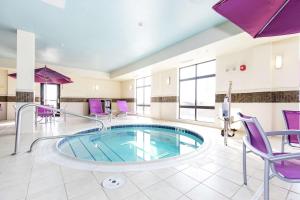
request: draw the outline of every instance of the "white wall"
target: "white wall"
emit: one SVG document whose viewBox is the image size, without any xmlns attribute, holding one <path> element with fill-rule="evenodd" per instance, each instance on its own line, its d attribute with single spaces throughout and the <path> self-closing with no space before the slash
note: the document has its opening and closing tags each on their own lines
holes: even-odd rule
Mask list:
<svg viewBox="0 0 300 200">
<path fill-rule="evenodd" d="M 152 81 L 151 96 L 154 97 L 159 97 L 178 96 L 178 83 L 177 68 L 173 68 L 173 69 L 165 71 L 158 72 L 152 75 Z M 168 102 L 152 102 L 151 105 L 151 117 L 160 119 L 169 120 L 176 120 L 177 118 L 177 111 L 178 103 Z M 170 78 L 170 84 L 167 84 L 167 79 Z"/>
<path fill-rule="evenodd" d="M 72 71 L 72 73 L 66 69 L 62 68 L 63 73 L 71 77 L 74 82 L 75 83 L 65 84 L 61 87 L 61 97 L 87 98 L 121 98 L 121 85 L 120 81 L 111 80 L 101 77 L 98 79 L 94 76 L 88 76 L 91 74 L 85 74 L 82 77 L 79 70 L 76 75 L 76 71 Z M 2 95 L 1 91 L 4 90 L 0 88 L 0 94 L 1 95 L 15 96 L 16 88 L 16 79 L 8 77 L 7 79 L 7 73 L 14 73 L 16 70 L 0 70 L 0 76 L 1 78 L 0 87 L 2 82 L 6 83 L 5 87 L 8 87 Z M 88 104 L 85 102 L 62 102 L 61 106 L 73 112 L 80 114 L 87 115 L 88 113 Z M 15 102 L 3 103 L 4 109 L 5 110 L 0 112 L 0 120 L 10 119 L 9 120 L 14 119 L 15 115 L 15 110 L 14 108 Z M 35 83 L 35 96 L 38 97 L 40 96 L 40 84 Z M 116 106 L 114 102 L 111 109 L 116 110 Z M 60 72 L 60 67 L 55 67 L 54 69 Z M 6 79 L 2 79 L 2 75 Z"/>
<path fill-rule="evenodd" d="M 227 92 L 228 88 L 228 82 L 231 81 L 233 82 L 233 92 L 250 92 L 272 90 L 271 56 L 272 48 L 272 44 L 265 44 L 241 51 L 226 55 L 218 56 L 216 59 L 216 93 L 222 93 Z M 240 71 L 239 68 L 243 64 L 247 65 L 247 70 L 243 72 Z M 236 68 L 235 72 L 232 68 Z M 229 68 L 230 71 L 226 72 Z"/>
<path fill-rule="evenodd" d="M 268 43 L 228 54 L 216 56 L 217 63 L 216 74 L 216 93 L 219 94 L 227 93 L 229 80 L 233 82 L 232 93 L 244 93 L 274 91 L 280 91 L 299 90 L 300 86 L 300 64 L 299 60 L 300 56 L 300 41 L 298 36 L 293 38 L 287 39 L 278 42 Z M 299 103 L 232 103 L 232 113 L 243 112 L 247 114 L 256 116 L 260 121 L 265 130 L 285 129 L 283 118 L 281 113 L 283 109 L 299 110 Z M 178 96 L 178 88 L 177 65 L 171 70 L 157 72 L 152 75 L 152 97 L 173 96 Z M 178 103 L 165 103 L 151 102 L 151 116 L 154 118 L 170 120 L 177 120 Z M 214 112 L 209 114 L 215 116 L 215 123 L 209 123 L 190 121 L 188 122 L 210 126 L 221 127 L 222 123 L 218 118 L 221 114 L 221 103 L 216 103 Z M 282 55 L 284 60 L 283 68 L 278 70 L 274 68 L 275 55 Z M 247 70 L 243 72 L 238 69 L 243 64 L 247 65 Z M 171 84 L 167 86 L 166 81 L 168 77 L 171 77 Z M 239 129 L 240 125 L 238 123 L 233 126 Z"/>
<path fill-rule="evenodd" d="M 300 72 L 299 51 L 299 37 L 296 37 L 278 42 L 261 45 L 252 48 L 226 55 L 218 56 L 217 59 L 217 75 L 216 94 L 227 93 L 229 80 L 233 82 L 232 91 L 234 93 L 261 92 L 264 91 L 280 91 L 299 90 L 299 76 Z M 233 103 L 232 105 L 233 111 L 240 111 L 250 115 L 257 116 L 265 130 L 283 129 L 284 125 L 281 110 L 284 109 L 299 109 L 299 103 Z M 275 69 L 274 66 L 275 55 L 282 55 L 284 60 L 284 65 L 282 69 Z M 243 72 L 239 71 L 239 66 L 243 64 L 247 65 L 247 70 Z M 216 104 L 216 116 L 219 112 L 221 104 Z M 234 66 L 237 70 L 233 70 Z"/>
<path fill-rule="evenodd" d="M 135 88 L 135 80 L 131 79 L 132 80 L 122 81 L 121 84 L 121 98 L 133 98 L 134 100 L 136 91 Z M 135 112 L 135 102 L 128 102 L 128 106 L 130 111 L 133 113 Z"/>
<path fill-rule="evenodd" d="M 7 71 L 5 70 L 0 70 L 0 96 L 6 96 L 7 94 Z M 7 102 L 2 102 L 0 101 L 1 106 L 0 111 L 0 120 L 4 120 L 6 119 L 7 111 Z"/>
</svg>

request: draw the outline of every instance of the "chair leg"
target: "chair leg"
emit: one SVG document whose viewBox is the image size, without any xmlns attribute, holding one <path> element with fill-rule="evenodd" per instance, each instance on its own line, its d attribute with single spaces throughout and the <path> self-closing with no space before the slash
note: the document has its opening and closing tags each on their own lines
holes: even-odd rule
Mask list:
<svg viewBox="0 0 300 200">
<path fill-rule="evenodd" d="M 243 142 L 243 175 L 244 185 L 247 185 L 247 171 L 246 160 L 247 162 L 246 158 L 247 160 L 246 155 L 247 157 L 246 153 L 247 154 L 246 150 L 246 146 Z"/>
<path fill-rule="evenodd" d="M 269 184 L 270 168 L 270 162 L 267 160 L 265 160 L 264 173 L 264 200 L 269 200 Z"/>
<path fill-rule="evenodd" d="M 286 139 L 285 141 L 285 136 L 283 134 L 282 138 L 281 151 L 283 154 L 284 152 L 284 147 L 285 143 Z"/>
<path fill-rule="evenodd" d="M 37 119 L 37 113 L 35 113 L 35 127 L 37 127 L 37 122 L 38 124 Z"/>
</svg>

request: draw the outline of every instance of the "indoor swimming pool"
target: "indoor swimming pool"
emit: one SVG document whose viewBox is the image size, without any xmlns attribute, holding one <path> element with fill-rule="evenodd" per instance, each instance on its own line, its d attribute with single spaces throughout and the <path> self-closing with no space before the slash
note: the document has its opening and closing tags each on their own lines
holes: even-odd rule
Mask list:
<svg viewBox="0 0 300 200">
<path fill-rule="evenodd" d="M 56 145 L 60 153 L 71 158 L 82 160 L 103 162 L 112 163 L 137 162 L 158 160 L 166 158 L 176 157 L 181 155 L 190 153 L 195 151 L 201 147 L 204 141 L 203 137 L 196 133 L 185 129 L 162 125 L 123 125 L 113 126 L 108 129 L 103 131 L 99 131 L 96 129 L 80 132 L 78 136 L 61 139 Z M 90 133 L 85 136 L 84 133 Z"/>
</svg>

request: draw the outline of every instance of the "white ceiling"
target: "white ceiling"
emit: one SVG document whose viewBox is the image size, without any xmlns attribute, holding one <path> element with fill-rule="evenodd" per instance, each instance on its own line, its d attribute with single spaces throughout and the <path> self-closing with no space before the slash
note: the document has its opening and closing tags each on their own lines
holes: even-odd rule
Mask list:
<svg viewBox="0 0 300 200">
<path fill-rule="evenodd" d="M 55 65 L 85 69 L 91 69 L 106 72 L 110 72 L 149 56 L 167 47 L 226 21 L 213 11 L 210 7 L 219 0 L 124 0 L 120 1 L 108 0 L 0 0 L 0 58 L 8 58 L 15 59 L 16 53 L 16 30 L 21 29 L 32 32 L 36 34 L 36 60 L 40 63 L 47 63 Z"/>
</svg>

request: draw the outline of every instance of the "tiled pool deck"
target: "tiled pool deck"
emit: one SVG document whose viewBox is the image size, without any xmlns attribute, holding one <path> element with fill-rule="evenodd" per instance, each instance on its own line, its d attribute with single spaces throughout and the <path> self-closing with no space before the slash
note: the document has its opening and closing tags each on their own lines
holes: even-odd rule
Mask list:
<svg viewBox="0 0 300 200">
<path fill-rule="evenodd" d="M 251 199 L 262 184 L 263 172 L 263 162 L 255 156 L 248 156 L 248 186 L 243 186 L 242 177 L 242 171 L 241 134 L 229 139 L 229 147 L 224 147 L 222 138 L 219 130 L 195 125 L 183 124 L 173 122 L 159 121 L 146 118 L 129 117 L 128 119 L 117 120 L 113 120 L 113 124 L 152 122 L 171 125 L 179 125 L 200 132 L 204 132 L 211 135 L 212 139 L 212 146 L 205 157 L 186 164 L 157 170 L 148 171 L 117 173 L 118 174 L 78 170 L 55 164 L 49 161 L 35 153 L 43 144 L 39 144 L 32 154 L 26 153 L 32 140 L 39 135 L 53 135 L 74 132 L 74 131 L 91 128 L 95 124 L 89 121 L 69 118 L 66 125 L 61 122 L 51 125 L 39 124 L 34 134 L 22 134 L 21 141 L 21 149 L 19 154 L 15 156 L 10 156 L 13 150 L 14 140 L 14 126 L 6 123 L 0 123 L 0 200 L 63 200 L 67 199 L 72 200 L 104 200 L 108 199 L 115 200 L 145 200 L 149 199 L 158 200 L 171 200 L 175 199 L 184 200 L 206 200 L 210 199 L 214 200 L 223 199 L 245 200 Z M 276 199 L 280 200 L 287 199 L 300 199 L 300 184 L 294 184 L 286 183 L 274 178 L 271 182 L 271 199 Z M 117 189 L 112 190 L 108 189 L 103 189 L 100 185 L 103 179 L 111 175 L 118 175 L 124 177 L 126 181 L 125 185 Z M 271 138 L 273 147 L 278 150 L 280 140 L 277 138 Z"/>
</svg>

